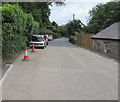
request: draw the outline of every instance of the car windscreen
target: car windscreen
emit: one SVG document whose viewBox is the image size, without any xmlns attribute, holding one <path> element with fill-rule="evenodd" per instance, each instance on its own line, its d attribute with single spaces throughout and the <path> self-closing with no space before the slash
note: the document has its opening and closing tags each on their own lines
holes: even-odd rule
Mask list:
<svg viewBox="0 0 120 102">
<path fill-rule="evenodd" d="M 42 41 L 43 38 L 41 37 L 32 36 L 32 41 L 36 41 L 37 42 Z"/>
</svg>

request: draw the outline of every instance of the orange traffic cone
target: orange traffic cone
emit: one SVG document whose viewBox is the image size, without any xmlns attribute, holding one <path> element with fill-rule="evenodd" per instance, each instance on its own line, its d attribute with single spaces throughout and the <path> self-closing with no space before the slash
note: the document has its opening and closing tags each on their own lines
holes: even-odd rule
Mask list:
<svg viewBox="0 0 120 102">
<path fill-rule="evenodd" d="M 30 52 L 35 52 L 35 48 L 33 43 L 32 45 L 32 51 Z"/>
<path fill-rule="evenodd" d="M 28 48 L 26 47 L 25 53 L 23 61 L 28 61 L 29 59 L 28 52 Z"/>
</svg>

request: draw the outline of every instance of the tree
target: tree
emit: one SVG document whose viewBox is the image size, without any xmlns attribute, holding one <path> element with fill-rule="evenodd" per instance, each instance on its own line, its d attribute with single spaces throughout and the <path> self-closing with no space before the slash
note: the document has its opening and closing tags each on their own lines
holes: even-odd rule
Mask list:
<svg viewBox="0 0 120 102">
<path fill-rule="evenodd" d="M 52 24 L 49 19 L 50 13 L 51 13 L 50 10 L 49 5 L 53 6 L 54 4 L 58 6 L 60 6 L 64 4 L 65 3 L 61 1 L 63 0 L 60 1 L 62 2 L 21 2 L 19 3 L 20 5 L 26 13 L 31 13 L 33 16 L 35 20 L 35 21 L 39 22 L 40 27 L 40 31 L 42 31 L 42 29 L 54 30 L 53 29 Z"/>
<path fill-rule="evenodd" d="M 52 26 L 54 29 L 58 27 L 58 25 L 54 20 L 52 23 Z"/>
<path fill-rule="evenodd" d="M 59 26 L 58 28 L 61 35 L 61 36 L 66 37 L 70 36 L 68 34 L 68 30 L 67 25 L 61 25 L 63 26 Z"/>
<path fill-rule="evenodd" d="M 73 35 L 75 35 L 77 33 L 83 32 L 82 28 L 83 24 L 80 20 L 72 20 L 74 21 L 70 21 L 66 24 L 58 27 L 59 29 L 59 31 L 62 36 L 66 36 L 67 37 Z"/>
<path fill-rule="evenodd" d="M 92 9 L 89 13 L 90 16 L 88 24 L 86 28 L 85 29 L 86 31 L 91 33 L 95 33 L 95 34 L 99 32 L 112 24 L 116 22 L 119 22 L 120 20 L 119 15 L 120 17 L 120 2 L 109 2 L 105 4 L 99 4 L 97 5 L 93 8 Z"/>
</svg>

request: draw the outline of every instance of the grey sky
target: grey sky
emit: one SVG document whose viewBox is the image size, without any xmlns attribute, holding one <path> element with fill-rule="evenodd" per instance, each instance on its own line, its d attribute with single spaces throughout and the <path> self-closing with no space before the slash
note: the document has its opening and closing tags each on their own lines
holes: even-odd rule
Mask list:
<svg viewBox="0 0 120 102">
<path fill-rule="evenodd" d="M 62 25 L 68 23 L 68 21 L 72 20 L 72 15 L 75 14 L 75 19 L 80 19 L 86 26 L 87 22 L 87 21 L 89 17 L 88 13 L 90 9 L 91 10 L 96 5 L 100 3 L 105 3 L 111 0 L 66 0 L 65 3 L 67 5 L 63 6 L 54 6 L 49 8 L 51 8 L 51 12 L 50 21 L 54 21 L 58 23 L 60 25 Z"/>
</svg>

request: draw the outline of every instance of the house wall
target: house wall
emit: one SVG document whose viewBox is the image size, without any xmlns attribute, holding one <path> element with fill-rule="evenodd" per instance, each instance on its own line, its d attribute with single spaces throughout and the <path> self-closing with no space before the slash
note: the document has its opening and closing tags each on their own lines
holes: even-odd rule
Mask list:
<svg viewBox="0 0 120 102">
<path fill-rule="evenodd" d="M 100 53 L 112 58 L 117 59 L 119 59 L 120 61 L 120 58 L 117 56 L 120 55 L 120 52 L 118 50 L 118 44 L 120 44 L 120 41 L 114 40 L 102 40 L 94 39 L 93 42 L 93 50 Z"/>
</svg>

